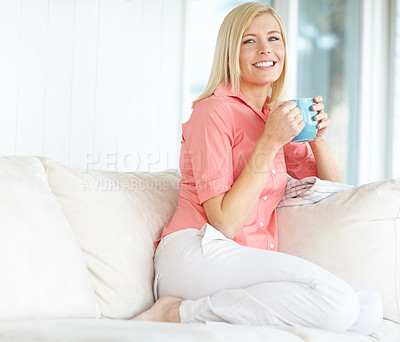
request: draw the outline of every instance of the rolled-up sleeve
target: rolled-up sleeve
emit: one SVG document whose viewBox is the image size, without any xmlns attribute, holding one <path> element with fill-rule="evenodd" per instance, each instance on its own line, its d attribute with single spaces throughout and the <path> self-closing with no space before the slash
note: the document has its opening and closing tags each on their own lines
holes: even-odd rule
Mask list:
<svg viewBox="0 0 400 342">
<path fill-rule="evenodd" d="M 222 193 L 229 191 L 233 183 L 233 169 L 232 158 L 233 136 L 232 119 L 229 112 L 226 109 L 224 103 L 214 99 L 208 99 L 198 103 L 195 108 L 192 115 L 191 120 L 184 124 L 182 128 L 183 138 L 183 142 L 186 146 L 186 152 L 185 160 L 191 163 L 191 167 L 200 204 Z"/>
<path fill-rule="evenodd" d="M 317 171 L 316 164 L 314 156 L 311 150 L 306 143 L 294 143 L 290 142 L 284 146 L 284 150 L 287 173 L 294 178 L 301 179 L 310 176 L 317 176 Z"/>
</svg>

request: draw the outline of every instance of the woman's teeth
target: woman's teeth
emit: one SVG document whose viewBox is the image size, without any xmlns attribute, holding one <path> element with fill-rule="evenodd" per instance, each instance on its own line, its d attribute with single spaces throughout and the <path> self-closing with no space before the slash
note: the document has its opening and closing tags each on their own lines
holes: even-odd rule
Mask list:
<svg viewBox="0 0 400 342">
<path fill-rule="evenodd" d="M 268 62 L 262 62 L 254 64 L 255 67 L 269 67 L 274 65 L 274 62 L 270 61 Z"/>
</svg>

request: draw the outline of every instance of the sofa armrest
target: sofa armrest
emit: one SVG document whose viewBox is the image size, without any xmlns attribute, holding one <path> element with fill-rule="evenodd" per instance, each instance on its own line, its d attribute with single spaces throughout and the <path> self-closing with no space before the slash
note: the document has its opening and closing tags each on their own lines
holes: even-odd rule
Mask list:
<svg viewBox="0 0 400 342">
<path fill-rule="evenodd" d="M 400 179 L 391 179 L 364 185 L 335 194 L 316 204 L 292 207 L 286 207 L 278 209 L 278 222 L 280 251 L 300 257 L 319 265 L 341 277 L 346 281 L 371 287 L 381 294 L 384 306 L 384 317 L 394 321 L 400 323 Z"/>
</svg>

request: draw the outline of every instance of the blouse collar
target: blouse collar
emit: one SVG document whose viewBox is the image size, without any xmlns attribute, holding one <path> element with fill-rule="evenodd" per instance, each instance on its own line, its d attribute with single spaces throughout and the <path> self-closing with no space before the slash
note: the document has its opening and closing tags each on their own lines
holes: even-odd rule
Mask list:
<svg viewBox="0 0 400 342">
<path fill-rule="evenodd" d="M 228 96 L 240 99 L 243 102 L 265 121 L 270 111 L 270 110 L 267 106 L 267 105 L 269 98 L 267 98 L 262 111 L 257 107 L 250 102 L 244 95 L 242 91 L 238 90 L 234 91 L 231 86 L 228 86 L 222 83 L 216 88 L 215 92 L 214 90 L 214 95 L 218 97 Z"/>
</svg>

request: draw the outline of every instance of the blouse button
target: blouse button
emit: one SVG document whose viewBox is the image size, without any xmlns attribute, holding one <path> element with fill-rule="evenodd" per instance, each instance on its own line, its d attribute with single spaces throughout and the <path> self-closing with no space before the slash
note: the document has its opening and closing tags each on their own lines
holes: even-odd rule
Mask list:
<svg viewBox="0 0 400 342">
<path fill-rule="evenodd" d="M 272 174 L 275 175 L 276 175 L 276 170 L 274 170 L 276 169 L 272 170 Z"/>
<path fill-rule="evenodd" d="M 273 243 L 272 243 L 268 246 L 272 249 L 275 247 Z"/>
<path fill-rule="evenodd" d="M 269 197 L 265 195 L 264 197 L 263 195 L 263 200 L 267 200 L 268 198 Z"/>
<path fill-rule="evenodd" d="M 263 222 L 260 222 L 259 224 L 262 228 L 264 226 Z"/>
</svg>

